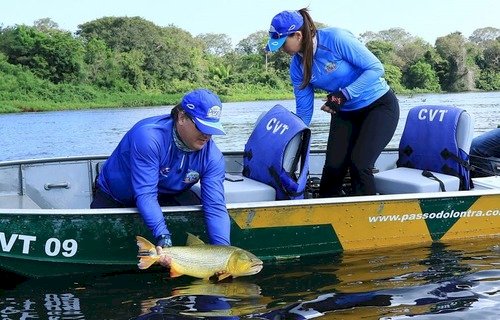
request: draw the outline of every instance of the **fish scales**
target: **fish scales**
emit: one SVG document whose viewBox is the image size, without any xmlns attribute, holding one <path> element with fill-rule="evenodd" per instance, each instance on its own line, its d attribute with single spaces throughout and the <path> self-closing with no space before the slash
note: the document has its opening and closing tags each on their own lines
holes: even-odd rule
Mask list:
<svg viewBox="0 0 500 320">
<path fill-rule="evenodd" d="M 136 236 L 139 260 L 138 267 L 141 269 L 146 269 L 162 259 L 165 259 L 164 263 L 168 263 L 170 267 L 170 273 L 171 277 L 176 277 L 184 274 L 200 278 L 208 279 L 212 276 L 216 275 L 219 280 L 224 279 L 229 276 L 235 277 L 252 275 L 258 273 L 262 269 L 263 265 L 261 260 L 251 253 L 243 249 L 231 246 L 209 245 L 206 244 L 198 238 L 188 233 L 188 246 L 176 246 L 163 248 L 160 255 L 157 254 L 155 245 L 146 239 L 140 236 Z"/>
<path fill-rule="evenodd" d="M 184 272 L 188 269 L 192 271 L 194 269 L 198 269 L 203 266 L 203 268 L 212 273 L 226 269 L 230 256 L 237 248 L 226 246 L 219 246 L 203 245 L 201 246 L 175 247 L 165 248 L 164 251 L 172 260 L 172 264 L 176 266 L 177 271 Z"/>
</svg>

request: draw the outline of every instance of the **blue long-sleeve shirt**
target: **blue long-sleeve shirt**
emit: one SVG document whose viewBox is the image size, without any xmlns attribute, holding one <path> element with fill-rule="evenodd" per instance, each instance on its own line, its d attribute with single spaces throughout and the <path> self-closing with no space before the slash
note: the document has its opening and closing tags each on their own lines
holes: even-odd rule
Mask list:
<svg viewBox="0 0 500 320">
<path fill-rule="evenodd" d="M 146 118 L 140 121 L 127 132 L 104 165 L 98 179 L 99 187 L 116 200 L 127 206 L 136 206 L 155 238 L 164 234 L 170 234 L 157 199 L 158 193 L 167 194 L 175 194 L 191 188 L 199 179 L 201 184 L 201 200 L 210 244 L 230 245 L 230 221 L 225 204 L 224 189 L 223 184 L 225 173 L 225 162 L 222 154 L 211 138 L 201 150 L 192 152 L 183 151 L 176 146 L 173 136 L 174 132 L 174 119 L 169 115 Z"/>
<path fill-rule="evenodd" d="M 313 59 L 312 76 L 309 84 L 305 88 L 300 89 L 303 78 L 302 56 L 296 53 L 292 59 L 290 69 L 290 77 L 294 88 L 297 115 L 308 125 L 311 121 L 314 108 L 314 89 L 318 88 L 330 92 L 336 92 L 341 89 L 345 89 L 349 95 L 348 100 L 341 108 L 342 111 L 351 111 L 366 107 L 386 93 L 390 88 L 383 77 L 384 69 L 382 64 L 353 34 L 346 30 L 337 28 L 326 28 L 317 30 L 316 38 L 317 44 Z"/>
</svg>

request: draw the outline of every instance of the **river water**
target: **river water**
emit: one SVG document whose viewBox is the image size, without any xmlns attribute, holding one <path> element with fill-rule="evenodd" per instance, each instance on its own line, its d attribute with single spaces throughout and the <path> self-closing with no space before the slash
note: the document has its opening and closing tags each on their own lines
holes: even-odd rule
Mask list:
<svg viewBox="0 0 500 320">
<path fill-rule="evenodd" d="M 40 158 L 58 156 L 93 155 L 109 155 L 127 130 L 137 121 L 146 117 L 170 112 L 171 106 L 165 107 L 114 109 L 8 114 L 0 115 L 0 161 L 17 159 Z M 425 104 L 436 104 L 455 105 L 468 111 L 474 117 L 476 134 L 495 128 L 500 124 L 500 92 L 482 93 L 432 94 L 409 96 L 399 96 L 401 111 L 400 121 L 389 147 L 397 147 L 409 107 Z M 285 101 L 260 101 L 237 103 L 227 103 L 223 105 L 222 119 L 227 135 L 213 137 L 222 151 L 242 151 L 256 120 L 261 113 L 278 103 L 294 111 L 294 100 Z M 317 100 L 312 122 L 312 149 L 325 149 L 329 127 L 329 116 L 318 109 L 322 102 Z"/>
<path fill-rule="evenodd" d="M 391 250 L 349 253 L 274 265 L 266 265 L 261 273 L 249 277 L 237 278 L 230 282 L 214 284 L 187 277 L 171 279 L 159 268 L 156 272 L 77 276 L 48 279 L 22 279 L 6 273 L 0 273 L 0 320 L 23 319 L 123 319 L 146 320 L 177 319 L 361 319 L 497 319 L 500 312 L 500 238 L 443 244 L 439 243 L 413 248 L 395 248 Z M 169 111 L 171 106 L 151 108 L 117 109 L 30 113 L 0 115 L 0 161 L 42 157 L 109 154 L 126 131 L 139 119 Z M 424 104 L 438 104 L 455 105 L 465 108 L 475 119 L 475 135 L 496 127 L 500 122 L 500 92 L 400 96 L 401 118 L 396 134 L 389 147 L 397 147 L 408 109 L 413 106 Z M 214 138 L 222 151 L 241 151 L 259 114 L 278 102 L 293 111 L 293 101 L 252 102 L 224 104 L 223 121 L 228 135 Z M 313 149 L 324 149 L 328 132 L 328 116 L 317 109 L 313 118 Z"/>
<path fill-rule="evenodd" d="M 93 319 L 97 320 L 116 319 L 153 320 L 176 319 L 343 319 L 414 319 L 497 319 L 500 312 L 500 252 L 499 239 L 488 239 L 443 245 L 439 243 L 419 248 L 396 248 L 392 250 L 350 253 L 288 263 L 280 265 L 266 265 L 260 274 L 215 284 L 187 277 L 170 279 L 162 272 L 86 276 L 20 281 L 12 284 L 12 278 L 3 277 L 0 292 L 0 319 Z"/>
</svg>

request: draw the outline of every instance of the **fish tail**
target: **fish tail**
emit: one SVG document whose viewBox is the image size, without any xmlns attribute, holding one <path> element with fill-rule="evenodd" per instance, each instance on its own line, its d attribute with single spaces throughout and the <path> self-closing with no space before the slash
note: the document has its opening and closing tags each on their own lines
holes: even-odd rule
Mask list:
<svg viewBox="0 0 500 320">
<path fill-rule="evenodd" d="M 152 265 L 158 260 L 158 256 L 141 256 L 138 264 L 139 269 L 146 269 L 150 267 Z"/>
<path fill-rule="evenodd" d="M 140 236 L 136 236 L 137 243 L 139 252 L 139 256 L 156 254 L 156 250 L 155 245 L 146 239 Z"/>
<path fill-rule="evenodd" d="M 156 262 L 159 258 L 158 254 L 157 256 L 155 245 L 146 239 L 137 235 L 136 237 L 138 248 L 138 256 L 140 259 L 138 265 L 139 269 L 147 269 Z"/>
</svg>

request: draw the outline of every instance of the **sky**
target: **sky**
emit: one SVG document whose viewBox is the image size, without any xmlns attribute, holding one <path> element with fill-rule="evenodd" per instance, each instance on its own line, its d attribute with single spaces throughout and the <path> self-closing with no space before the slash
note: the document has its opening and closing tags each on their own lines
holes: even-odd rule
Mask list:
<svg viewBox="0 0 500 320">
<path fill-rule="evenodd" d="M 172 24 L 189 32 L 194 36 L 204 33 L 223 33 L 230 37 L 234 45 L 254 32 L 269 29 L 270 22 L 274 15 L 284 10 L 295 10 L 308 6 L 313 20 L 328 25 L 347 29 L 357 36 L 367 31 L 377 32 L 394 28 L 402 28 L 412 35 L 420 37 L 434 45 L 436 38 L 458 31 L 468 38 L 477 28 L 492 27 L 500 29 L 500 0 L 350 0 L 346 1 L 332 0 L 144 0 L 140 1 L 124 0 L 0 0 L 0 26 L 5 27 L 23 24 L 32 26 L 34 21 L 43 18 L 51 18 L 62 29 L 74 32 L 78 29 L 78 25 L 106 16 L 123 17 L 139 16 L 160 26 L 167 26 Z"/>
</svg>

